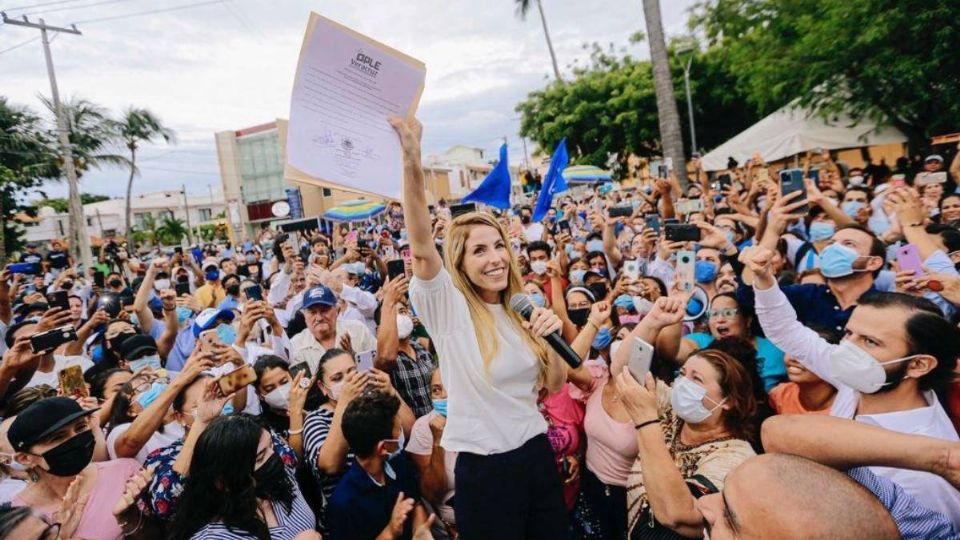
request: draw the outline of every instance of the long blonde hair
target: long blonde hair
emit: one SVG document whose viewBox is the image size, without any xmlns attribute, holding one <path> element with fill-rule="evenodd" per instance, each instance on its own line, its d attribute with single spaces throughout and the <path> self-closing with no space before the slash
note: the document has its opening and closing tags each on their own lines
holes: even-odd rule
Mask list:
<svg viewBox="0 0 960 540">
<path fill-rule="evenodd" d="M 466 249 L 466 241 L 471 231 L 478 226 L 488 226 L 494 228 L 500 236 L 505 246 L 509 246 L 510 242 L 505 230 L 490 213 L 472 212 L 458 216 L 452 221 L 445 236 L 444 249 L 444 263 L 456 288 L 464 294 L 475 330 L 485 370 L 489 373 L 490 362 L 499 351 L 499 344 L 495 334 L 495 325 L 493 316 L 479 295 L 475 285 L 470 281 L 462 267 Z M 499 303 L 503 306 L 508 317 L 541 362 L 541 380 L 543 376 L 547 358 L 547 350 L 545 342 L 540 338 L 536 338 L 522 328 L 523 319 L 509 307 L 509 300 L 515 293 L 523 293 L 523 282 L 515 255 L 509 248 L 508 284 L 506 288 L 499 293 Z"/>
</svg>

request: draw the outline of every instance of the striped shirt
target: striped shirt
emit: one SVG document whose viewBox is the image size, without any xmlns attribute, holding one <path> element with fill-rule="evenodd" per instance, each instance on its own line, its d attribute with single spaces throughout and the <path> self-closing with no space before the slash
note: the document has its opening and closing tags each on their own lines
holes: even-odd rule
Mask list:
<svg viewBox="0 0 960 540">
<path fill-rule="evenodd" d="M 295 495 L 289 514 L 281 504 L 273 504 L 273 510 L 278 522 L 277 526 L 269 528 L 271 540 L 291 540 L 304 531 L 315 530 L 315 516 L 307 504 L 297 484 L 294 472 L 288 467 L 287 473 L 293 483 Z M 231 530 L 222 523 L 217 522 L 206 525 L 191 536 L 191 540 L 256 540 L 256 536 L 239 529 Z"/>
<path fill-rule="evenodd" d="M 320 450 L 327 438 L 334 418 L 334 411 L 325 407 L 321 407 L 307 414 L 304 421 L 304 432 L 303 436 L 305 460 L 319 484 L 325 502 L 329 500 L 337 484 L 343 476 L 343 473 L 328 475 L 319 469 L 317 461 Z M 342 470 L 346 472 L 354 462 L 354 455 L 349 451 L 346 456 L 346 462 Z M 324 510 L 321 508 L 318 522 L 321 526 L 321 531 L 324 527 Z"/>
<path fill-rule="evenodd" d="M 948 539 L 957 539 L 960 533 L 954 529 L 952 523 L 942 514 L 923 506 L 912 496 L 907 493 L 901 486 L 885 477 L 878 476 L 867 467 L 859 467 L 848 470 L 847 474 L 874 494 L 890 513 L 896 524 L 903 540 Z"/>
</svg>

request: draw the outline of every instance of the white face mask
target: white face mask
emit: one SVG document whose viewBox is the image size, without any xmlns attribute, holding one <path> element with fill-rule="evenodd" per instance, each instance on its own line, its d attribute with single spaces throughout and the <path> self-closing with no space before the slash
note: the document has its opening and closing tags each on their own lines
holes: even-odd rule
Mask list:
<svg viewBox="0 0 960 540">
<path fill-rule="evenodd" d="M 289 396 L 292 384 L 291 381 L 287 381 L 286 383 L 274 389 L 263 396 L 264 400 L 272 409 L 286 411 L 289 406 Z"/>
<path fill-rule="evenodd" d="M 639 296 L 632 297 L 634 306 L 636 310 L 639 315 L 645 315 L 649 313 L 653 308 L 654 304 L 650 301 L 643 297 Z"/>
<path fill-rule="evenodd" d="M 397 316 L 398 339 L 405 339 L 410 336 L 413 330 L 414 326 L 412 319 L 409 315 L 403 314 L 398 314 Z"/>
<path fill-rule="evenodd" d="M 154 281 L 154 289 L 158 292 L 170 288 L 170 279 L 158 279 Z"/>
<path fill-rule="evenodd" d="M 907 361 L 921 355 L 913 355 L 884 362 L 877 361 L 871 354 L 859 347 L 849 340 L 844 340 L 830 352 L 830 371 L 832 378 L 838 382 L 849 386 L 862 393 L 873 394 L 890 383 L 886 383 L 887 375 L 882 366 Z"/>
<path fill-rule="evenodd" d="M 685 377 L 679 377 L 674 384 L 671 394 L 671 404 L 675 413 L 687 423 L 700 423 L 708 419 L 726 401 L 726 397 L 718 403 L 707 396 L 707 390 L 696 383 Z M 713 409 L 707 409 L 703 404 L 704 397 L 716 405 Z"/>
<path fill-rule="evenodd" d="M 538 275 L 542 275 L 546 273 L 547 269 L 547 261 L 533 261 L 530 265 L 533 272 Z"/>
</svg>

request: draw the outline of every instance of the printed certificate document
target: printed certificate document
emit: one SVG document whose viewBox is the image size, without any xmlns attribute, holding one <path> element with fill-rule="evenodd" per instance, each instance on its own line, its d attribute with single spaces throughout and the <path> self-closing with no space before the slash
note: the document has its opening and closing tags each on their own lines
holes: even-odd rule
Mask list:
<svg viewBox="0 0 960 540">
<path fill-rule="evenodd" d="M 294 181 L 399 199 L 402 179 L 402 153 L 398 137 L 387 121 L 388 116 L 408 117 L 414 114 L 424 87 L 426 69 L 423 63 L 372 39 L 315 13 L 311 13 L 301 50 L 292 95 L 286 146 L 285 176 Z"/>
</svg>

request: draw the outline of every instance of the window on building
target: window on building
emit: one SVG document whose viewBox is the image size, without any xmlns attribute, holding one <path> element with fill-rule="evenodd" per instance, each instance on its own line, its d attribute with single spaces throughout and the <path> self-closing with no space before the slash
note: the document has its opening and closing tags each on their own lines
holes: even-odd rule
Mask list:
<svg viewBox="0 0 960 540">
<path fill-rule="evenodd" d="M 201 208 L 197 211 L 199 212 L 199 217 L 200 221 L 207 221 L 211 220 L 212 216 L 212 210 L 209 208 Z"/>
<path fill-rule="evenodd" d="M 252 203 L 285 199 L 286 184 L 283 177 L 283 160 L 281 156 L 278 131 L 273 131 L 251 135 L 240 138 L 237 142 L 238 149 L 243 201 L 248 204 Z"/>
<path fill-rule="evenodd" d="M 174 215 L 173 211 L 168 209 L 169 210 L 162 210 L 158 212 L 158 219 L 161 220 L 167 219 L 171 219 L 175 216 Z"/>
<path fill-rule="evenodd" d="M 151 216 L 149 212 L 135 212 L 134 215 L 134 223 L 137 228 L 144 229 L 145 223 Z"/>
<path fill-rule="evenodd" d="M 89 227 L 93 226 L 92 220 L 93 219 L 88 217 L 87 219 L 86 217 L 87 226 Z"/>
<path fill-rule="evenodd" d="M 324 197 L 328 197 L 332 196 L 332 190 L 329 188 L 322 188 L 322 194 Z"/>
</svg>

